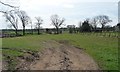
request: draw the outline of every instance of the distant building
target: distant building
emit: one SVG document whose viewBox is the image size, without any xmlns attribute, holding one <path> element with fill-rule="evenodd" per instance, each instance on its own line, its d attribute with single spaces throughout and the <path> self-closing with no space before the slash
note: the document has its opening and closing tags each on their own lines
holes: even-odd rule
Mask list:
<svg viewBox="0 0 120 72">
<path fill-rule="evenodd" d="M 67 25 L 67 28 L 75 28 L 75 25 Z"/>
<path fill-rule="evenodd" d="M 75 25 L 67 25 L 68 30 L 69 28 L 69 33 L 75 33 Z"/>
</svg>

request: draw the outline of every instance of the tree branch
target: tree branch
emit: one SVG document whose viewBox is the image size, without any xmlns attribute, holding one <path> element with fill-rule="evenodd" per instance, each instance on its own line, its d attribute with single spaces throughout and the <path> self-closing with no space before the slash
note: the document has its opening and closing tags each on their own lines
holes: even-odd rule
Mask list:
<svg viewBox="0 0 120 72">
<path fill-rule="evenodd" d="M 15 6 L 14 6 L 4 3 L 0 1 L 0 3 L 6 6 L 8 6 L 12 8 L 20 8 Z"/>
</svg>

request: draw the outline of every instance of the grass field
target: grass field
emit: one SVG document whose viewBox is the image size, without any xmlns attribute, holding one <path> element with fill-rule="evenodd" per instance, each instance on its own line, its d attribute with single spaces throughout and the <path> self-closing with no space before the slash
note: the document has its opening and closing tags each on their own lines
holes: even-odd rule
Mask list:
<svg viewBox="0 0 120 72">
<path fill-rule="evenodd" d="M 53 35 L 47 34 L 44 34 L 40 35 L 28 35 L 20 37 L 12 38 L 3 38 L 2 41 L 2 48 L 5 48 L 16 49 L 16 50 L 12 51 L 14 50 L 7 50 L 3 49 L 3 54 L 9 55 L 14 58 L 18 56 L 25 55 L 22 53 L 18 52 L 17 49 L 26 49 L 24 50 L 38 51 L 43 48 L 41 44 L 41 42 L 48 40 L 54 40 L 58 41 L 65 40 L 69 41 L 69 43 L 77 47 L 82 48 L 91 56 L 93 57 L 95 61 L 99 64 L 100 68 L 104 70 L 118 70 L 118 39 L 114 37 L 104 37 L 92 35 L 88 35 L 74 34 L 65 34 Z"/>
</svg>

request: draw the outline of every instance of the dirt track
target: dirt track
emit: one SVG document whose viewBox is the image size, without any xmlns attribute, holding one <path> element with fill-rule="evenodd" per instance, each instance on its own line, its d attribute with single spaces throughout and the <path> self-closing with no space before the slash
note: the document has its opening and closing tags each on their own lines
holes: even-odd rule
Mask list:
<svg viewBox="0 0 120 72">
<path fill-rule="evenodd" d="M 29 70 L 99 70 L 99 68 L 95 61 L 87 54 L 85 53 L 83 49 L 79 49 L 69 45 L 65 42 L 64 43 L 60 42 L 61 43 L 54 41 L 47 41 L 43 43 L 43 47 L 45 47 L 45 48 L 40 54 L 40 59 L 31 64 L 29 68 L 31 69 Z"/>
</svg>

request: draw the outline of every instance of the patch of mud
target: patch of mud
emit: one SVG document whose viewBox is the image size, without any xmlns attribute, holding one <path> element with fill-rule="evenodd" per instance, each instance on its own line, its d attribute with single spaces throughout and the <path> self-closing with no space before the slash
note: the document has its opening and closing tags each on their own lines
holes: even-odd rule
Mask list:
<svg viewBox="0 0 120 72">
<path fill-rule="evenodd" d="M 34 61 L 39 59 L 39 55 L 38 52 L 30 51 L 31 50 L 26 50 L 11 48 L 13 49 L 9 48 L 1 48 L 3 49 L 12 50 L 20 52 L 23 52 L 25 54 L 23 56 L 13 57 L 9 56 L 11 55 L 6 55 L 5 53 L 1 54 L 7 59 L 3 60 L 2 61 L 2 70 L 28 70 L 28 66 L 33 62 L 34 62 Z M 11 64 L 14 63 L 18 63 L 14 65 Z"/>
<path fill-rule="evenodd" d="M 45 48 L 40 54 L 40 59 L 31 64 L 29 67 L 30 70 L 99 70 L 99 68 L 95 61 L 87 54 L 81 49 L 79 49 L 69 45 L 65 45 L 62 41 L 62 43 L 54 41 L 45 41 L 47 42 L 43 42 L 43 44 Z"/>
<path fill-rule="evenodd" d="M 59 40 L 61 41 L 57 41 L 61 44 L 67 44 L 68 45 L 69 44 L 69 40 Z"/>
</svg>

